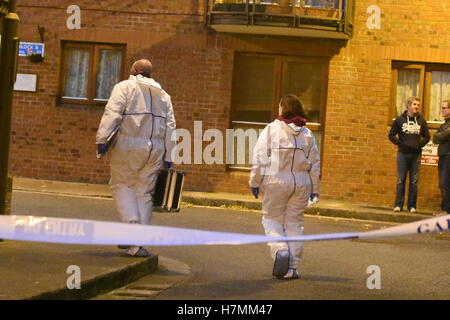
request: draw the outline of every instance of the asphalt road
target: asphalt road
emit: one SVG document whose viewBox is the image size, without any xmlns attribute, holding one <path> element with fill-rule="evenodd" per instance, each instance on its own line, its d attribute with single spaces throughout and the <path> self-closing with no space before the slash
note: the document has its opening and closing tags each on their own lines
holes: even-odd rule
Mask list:
<svg viewBox="0 0 450 320">
<path fill-rule="evenodd" d="M 371 240 L 352 240 L 313 242 L 305 243 L 303 259 L 300 269 L 301 279 L 289 281 L 276 280 L 271 277 L 272 262 L 269 256 L 269 249 L 265 244 L 213 246 L 190 246 L 154 247 L 148 249 L 162 256 L 177 260 L 189 265 L 192 271 L 191 277 L 162 292 L 156 299 L 228 299 L 232 300 L 247 299 L 287 300 L 306 299 L 450 299 L 450 233 Z M 49 216 L 112 221 L 118 221 L 113 202 L 109 199 L 87 198 L 24 192 L 13 192 L 12 214 Z M 217 208 L 184 207 L 180 213 L 154 213 L 153 224 L 197 229 L 259 234 L 263 233 L 260 213 L 253 211 L 241 211 Z M 305 234 L 363 231 L 382 228 L 390 225 L 382 223 L 346 220 L 333 218 L 305 217 Z M 367 270 L 372 266 L 379 267 L 381 289 L 368 289 L 367 280 L 373 274 Z"/>
</svg>

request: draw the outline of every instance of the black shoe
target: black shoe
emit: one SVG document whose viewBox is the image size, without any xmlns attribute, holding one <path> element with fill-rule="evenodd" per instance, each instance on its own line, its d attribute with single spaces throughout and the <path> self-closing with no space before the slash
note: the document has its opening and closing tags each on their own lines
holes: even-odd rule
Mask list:
<svg viewBox="0 0 450 320">
<path fill-rule="evenodd" d="M 142 247 L 138 246 L 131 246 L 126 252 L 127 255 L 135 257 L 148 257 L 150 254 L 147 250 Z"/>
<path fill-rule="evenodd" d="M 289 269 L 289 263 L 290 257 L 289 250 L 279 250 L 276 252 L 275 261 L 273 267 L 273 271 L 272 275 L 276 277 L 282 277 L 286 275 Z"/>
</svg>

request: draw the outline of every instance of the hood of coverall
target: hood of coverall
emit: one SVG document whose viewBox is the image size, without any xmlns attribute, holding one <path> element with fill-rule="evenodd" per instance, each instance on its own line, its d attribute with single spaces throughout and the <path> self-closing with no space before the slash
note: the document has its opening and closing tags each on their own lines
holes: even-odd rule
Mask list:
<svg viewBox="0 0 450 320">
<path fill-rule="evenodd" d="M 286 133 L 291 134 L 297 135 L 301 133 L 304 129 L 306 127 L 302 126 L 299 126 L 292 122 L 288 124 L 286 122 L 277 119 L 279 123 L 279 125 Z"/>
<path fill-rule="evenodd" d="M 139 74 L 139 75 L 136 76 L 130 75 L 129 80 L 133 80 L 142 85 L 149 87 L 156 87 L 160 89 L 162 89 L 160 84 L 157 82 L 152 78 L 148 78 L 143 76 Z"/>
</svg>

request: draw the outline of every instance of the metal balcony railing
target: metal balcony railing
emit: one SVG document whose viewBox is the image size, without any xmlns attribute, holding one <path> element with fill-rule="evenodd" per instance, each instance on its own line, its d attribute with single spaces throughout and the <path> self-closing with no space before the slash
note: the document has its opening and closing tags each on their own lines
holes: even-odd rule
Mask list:
<svg viewBox="0 0 450 320">
<path fill-rule="evenodd" d="M 207 26 L 219 32 L 258 34 L 292 36 L 341 39 L 350 39 L 353 32 L 354 6 L 354 0 L 279 0 L 275 1 L 265 0 L 206 0 L 205 22 Z"/>
</svg>

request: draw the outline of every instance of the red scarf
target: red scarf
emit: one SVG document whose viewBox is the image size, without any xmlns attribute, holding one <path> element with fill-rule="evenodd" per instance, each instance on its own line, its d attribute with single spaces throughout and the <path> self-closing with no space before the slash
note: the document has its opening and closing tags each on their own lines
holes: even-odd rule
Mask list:
<svg viewBox="0 0 450 320">
<path fill-rule="evenodd" d="M 287 124 L 294 123 L 295 125 L 300 127 L 305 126 L 306 122 L 306 119 L 303 118 L 298 115 L 295 114 L 288 117 L 289 118 L 285 118 L 282 116 L 278 117 L 277 120 L 283 121 Z"/>
</svg>

